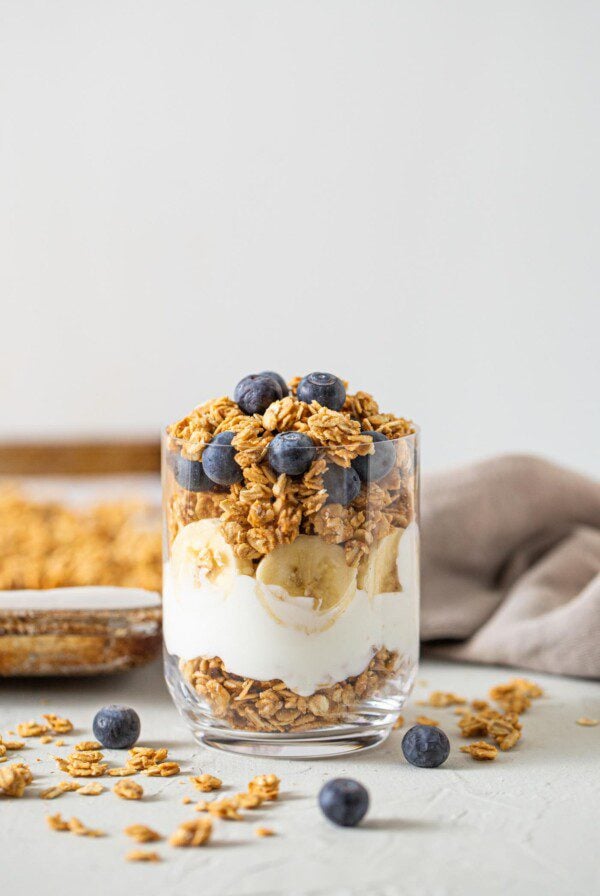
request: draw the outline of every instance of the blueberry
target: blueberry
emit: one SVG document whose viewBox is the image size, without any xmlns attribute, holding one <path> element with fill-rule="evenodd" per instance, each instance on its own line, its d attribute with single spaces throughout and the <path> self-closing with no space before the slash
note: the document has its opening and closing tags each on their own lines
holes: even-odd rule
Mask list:
<svg viewBox="0 0 600 896">
<path fill-rule="evenodd" d="M 274 371 L 262 371 L 258 374 L 261 375 L 268 376 L 276 381 L 279 385 L 281 389 L 282 397 L 289 395 L 289 388 L 285 380 L 281 375 Z"/>
<path fill-rule="evenodd" d="M 182 456 L 178 455 L 174 463 L 174 472 L 177 483 L 184 489 L 194 492 L 202 492 L 212 490 L 213 484 L 204 471 L 203 466 L 201 462 L 188 459 Z"/>
<path fill-rule="evenodd" d="M 283 393 L 279 382 L 270 374 L 254 374 L 245 377 L 235 386 L 234 399 L 244 413 L 249 415 L 264 413 L 271 403 L 282 398 Z"/>
<path fill-rule="evenodd" d="M 389 473 L 396 463 L 396 452 L 394 442 L 390 441 L 382 433 L 371 431 L 365 431 L 362 435 L 370 435 L 375 443 L 374 453 L 361 457 L 356 457 L 352 462 L 352 466 L 356 471 L 363 482 L 379 480 Z"/>
<path fill-rule="evenodd" d="M 407 761 L 413 765 L 423 768 L 434 768 L 444 764 L 450 752 L 450 744 L 448 738 L 444 732 L 436 727 L 428 725 L 418 724 L 409 729 L 402 739 L 402 750 Z"/>
<path fill-rule="evenodd" d="M 340 411 L 346 399 L 346 392 L 342 381 L 331 373 L 314 372 L 302 378 L 297 389 L 297 395 L 298 399 L 307 403 L 316 401 L 321 405 L 336 411 Z"/>
<path fill-rule="evenodd" d="M 328 819 L 338 825 L 351 827 L 357 825 L 365 815 L 369 806 L 369 795 L 367 789 L 356 780 L 348 778 L 337 778 L 329 781 L 321 788 L 318 799 L 321 810 Z"/>
<path fill-rule="evenodd" d="M 124 749 L 133 747 L 139 738 L 141 726 L 139 716 L 132 708 L 115 704 L 111 704 L 104 707 L 97 712 L 93 721 L 93 734 L 103 747 L 110 749 Z"/>
<path fill-rule="evenodd" d="M 242 480 L 242 471 L 235 459 L 235 449 L 231 446 L 231 442 L 235 435 L 235 432 L 228 431 L 217 434 L 204 450 L 202 461 L 205 473 L 211 481 L 220 485 L 231 485 Z"/>
<path fill-rule="evenodd" d="M 310 467 L 316 455 L 316 449 L 312 441 L 307 435 L 293 431 L 280 433 L 271 441 L 268 451 L 268 460 L 272 468 L 278 473 L 284 473 L 292 476 L 304 474 Z"/>
<path fill-rule="evenodd" d="M 345 506 L 349 504 L 358 496 L 361 486 L 361 482 L 357 472 L 352 467 L 346 468 L 340 466 L 332 463 L 328 467 L 323 477 L 323 483 L 328 495 L 327 503 L 333 503 Z"/>
</svg>

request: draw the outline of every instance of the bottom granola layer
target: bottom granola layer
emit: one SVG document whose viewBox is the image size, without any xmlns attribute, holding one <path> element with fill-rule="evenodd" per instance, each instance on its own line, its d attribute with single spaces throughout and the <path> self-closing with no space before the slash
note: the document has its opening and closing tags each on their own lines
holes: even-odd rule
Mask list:
<svg viewBox="0 0 600 896">
<path fill-rule="evenodd" d="M 237 729 L 264 732 L 284 732 L 304 730 L 340 723 L 350 719 L 358 706 L 366 699 L 382 693 L 389 680 L 398 676 L 401 663 L 398 652 L 381 648 L 362 672 L 328 687 L 319 689 L 307 697 L 301 696 L 289 689 L 283 681 L 276 679 L 266 681 L 245 678 L 228 671 L 219 657 L 194 659 L 180 662 L 180 669 L 185 679 L 202 699 L 207 701 L 214 716 Z"/>
</svg>

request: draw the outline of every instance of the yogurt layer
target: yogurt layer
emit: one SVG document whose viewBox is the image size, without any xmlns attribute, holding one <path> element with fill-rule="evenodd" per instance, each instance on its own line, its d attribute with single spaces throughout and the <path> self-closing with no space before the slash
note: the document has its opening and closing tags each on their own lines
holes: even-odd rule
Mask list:
<svg viewBox="0 0 600 896">
<path fill-rule="evenodd" d="M 379 649 L 384 647 L 416 662 L 418 649 L 419 565 L 418 558 L 418 530 L 414 521 L 404 532 L 399 544 L 397 569 L 402 592 L 378 594 L 371 599 L 365 590 L 358 589 L 341 614 L 325 627 L 318 628 L 311 599 L 268 594 L 263 588 L 259 595 L 257 579 L 247 575 L 238 575 L 226 594 L 210 581 L 204 581 L 201 587 L 177 584 L 168 564 L 165 565 L 163 584 L 163 629 L 167 651 L 183 660 L 219 656 L 230 671 L 238 675 L 258 680 L 279 679 L 300 696 L 309 696 L 321 687 L 326 687 L 362 672 Z M 269 605 L 270 599 L 276 601 L 277 617 Z"/>
</svg>

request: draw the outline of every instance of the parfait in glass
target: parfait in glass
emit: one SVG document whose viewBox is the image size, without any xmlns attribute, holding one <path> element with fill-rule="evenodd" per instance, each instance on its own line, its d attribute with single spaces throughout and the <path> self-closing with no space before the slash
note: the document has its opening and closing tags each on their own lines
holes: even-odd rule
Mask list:
<svg viewBox="0 0 600 896">
<path fill-rule="evenodd" d="M 387 737 L 413 684 L 418 661 L 419 553 L 418 503 L 419 491 L 418 431 L 409 420 L 379 411 L 376 400 L 366 392 L 347 393 L 345 383 L 335 375 L 318 372 L 288 382 L 272 371 L 244 377 L 232 396 L 206 401 L 181 420 L 168 426 L 163 436 L 163 483 L 165 526 L 163 602 L 166 678 L 174 700 L 199 742 L 245 754 L 306 758 L 337 754 L 377 745 Z"/>
</svg>

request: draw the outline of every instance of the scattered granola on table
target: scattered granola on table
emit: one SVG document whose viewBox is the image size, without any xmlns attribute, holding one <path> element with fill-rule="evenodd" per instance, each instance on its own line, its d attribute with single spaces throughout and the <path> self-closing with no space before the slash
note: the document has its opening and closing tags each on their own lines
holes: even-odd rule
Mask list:
<svg viewBox="0 0 600 896">
<path fill-rule="evenodd" d="M 100 783 L 90 783 L 78 787 L 77 790 L 78 795 L 91 796 L 96 796 L 101 794 L 105 789 Z"/>
<path fill-rule="evenodd" d="M 440 725 L 439 721 L 432 719 L 424 715 L 420 715 L 416 717 L 415 722 L 416 724 L 427 725 L 437 727 Z"/>
<path fill-rule="evenodd" d="M 151 842 L 155 842 L 161 840 L 161 835 L 159 834 L 151 828 L 143 824 L 133 824 L 124 829 L 124 833 L 129 837 L 140 843 Z"/>
<path fill-rule="evenodd" d="M 198 847 L 206 844 L 210 838 L 212 831 L 212 821 L 208 818 L 199 818 L 181 823 L 168 840 L 171 846 L 178 847 Z"/>
<path fill-rule="evenodd" d="M 453 706 L 466 704 L 466 699 L 451 692 L 434 691 L 430 694 L 428 699 L 416 701 L 417 705 L 428 706 L 438 708 L 443 708 Z"/>
<path fill-rule="evenodd" d="M 33 776 L 28 765 L 21 762 L 17 762 L 5 767 L 0 768 L 0 796 L 5 796 L 15 798 L 19 798 L 23 796 L 26 788 L 33 780 Z"/>
<path fill-rule="evenodd" d="M 114 793 L 122 799 L 131 800 L 140 800 L 142 797 L 144 792 L 142 786 L 137 783 L 126 778 L 123 778 L 116 783 L 112 789 Z"/>
<path fill-rule="evenodd" d="M 496 758 L 498 751 L 495 746 L 484 741 L 480 741 L 460 747 L 460 751 L 466 753 L 470 754 L 473 759 L 481 761 L 492 760 Z"/>
<path fill-rule="evenodd" d="M 126 854 L 126 860 L 133 862 L 145 862 L 152 863 L 161 861 L 161 857 L 156 851 L 140 850 L 132 850 Z"/>
<path fill-rule="evenodd" d="M 222 785 L 222 780 L 207 773 L 191 777 L 189 779 L 193 784 L 196 789 L 202 792 L 209 792 L 220 789 Z"/>
<path fill-rule="evenodd" d="M 83 836 L 93 838 L 97 838 L 105 836 L 105 832 L 97 829 L 90 828 L 74 816 L 68 822 L 63 819 L 61 813 L 57 813 L 54 815 L 46 816 L 46 821 L 51 830 L 62 832 L 68 831 L 78 836 Z"/>
</svg>

